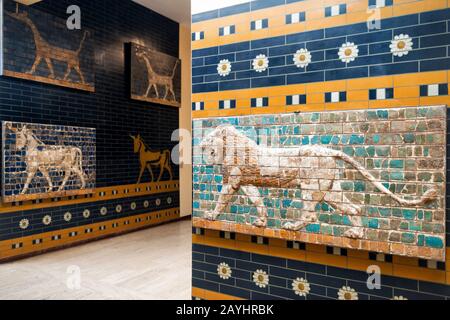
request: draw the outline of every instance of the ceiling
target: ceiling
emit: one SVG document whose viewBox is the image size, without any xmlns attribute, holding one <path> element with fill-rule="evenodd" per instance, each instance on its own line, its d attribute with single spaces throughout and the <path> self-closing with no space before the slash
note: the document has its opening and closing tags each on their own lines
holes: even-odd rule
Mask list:
<svg viewBox="0 0 450 320">
<path fill-rule="evenodd" d="M 182 24 L 191 24 L 191 0 L 132 0 L 138 3 L 169 18 L 173 20 Z"/>
</svg>

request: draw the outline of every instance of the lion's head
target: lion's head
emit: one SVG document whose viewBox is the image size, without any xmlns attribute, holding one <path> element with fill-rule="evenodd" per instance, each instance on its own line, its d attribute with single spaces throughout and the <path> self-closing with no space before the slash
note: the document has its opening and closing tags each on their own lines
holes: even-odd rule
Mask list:
<svg viewBox="0 0 450 320">
<path fill-rule="evenodd" d="M 203 157 L 207 165 L 222 165 L 241 163 L 243 164 L 251 158 L 253 159 L 257 154 L 257 144 L 244 134 L 239 131 L 233 126 L 228 124 L 224 124 L 219 126 L 206 136 L 200 144 Z"/>
<path fill-rule="evenodd" d="M 224 154 L 224 141 L 223 137 L 227 135 L 227 126 L 219 126 L 204 138 L 200 144 L 202 151 L 203 157 L 207 165 L 219 165 L 223 164 Z"/>
</svg>

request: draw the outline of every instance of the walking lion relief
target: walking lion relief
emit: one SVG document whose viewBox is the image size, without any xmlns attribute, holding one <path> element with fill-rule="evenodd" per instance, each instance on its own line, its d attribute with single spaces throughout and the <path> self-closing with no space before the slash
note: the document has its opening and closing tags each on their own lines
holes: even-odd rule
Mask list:
<svg viewBox="0 0 450 320">
<path fill-rule="evenodd" d="M 95 129 L 86 128 L 33 124 L 13 122 L 3 122 L 3 201 L 8 202 L 13 202 L 46 198 L 80 195 L 92 193 L 95 186 L 95 166 L 96 162 Z"/>
<path fill-rule="evenodd" d="M 131 44 L 131 95 L 133 99 L 177 107 L 181 107 L 181 61 L 176 58 L 135 44 Z"/>
<path fill-rule="evenodd" d="M 43 82 L 68 87 L 90 91 L 94 91 L 94 80 L 93 65 L 94 55 L 92 41 L 92 32 L 83 28 L 81 31 L 68 30 L 65 21 L 34 9 L 27 7 L 21 7 L 13 1 L 5 0 L 4 57 L 4 75 Z"/>
<path fill-rule="evenodd" d="M 276 230 L 269 234 L 275 237 L 287 236 L 289 240 L 318 243 L 440 260 L 445 257 L 445 157 L 446 107 L 428 107 L 400 109 L 273 115 L 195 120 L 194 125 L 194 215 L 199 226 L 208 221 L 220 220 L 224 231 L 238 230 L 229 225 L 247 225 L 246 233 L 260 235 L 259 229 Z M 277 230 L 291 231 L 282 233 Z"/>
</svg>

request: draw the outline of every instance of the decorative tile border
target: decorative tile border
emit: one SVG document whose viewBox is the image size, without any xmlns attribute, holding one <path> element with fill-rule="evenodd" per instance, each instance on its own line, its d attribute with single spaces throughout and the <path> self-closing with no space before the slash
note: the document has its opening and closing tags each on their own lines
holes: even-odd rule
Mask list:
<svg viewBox="0 0 450 320">
<path fill-rule="evenodd" d="M 27 236 L 3 241 L 0 241 L 0 261 L 6 261 L 23 257 L 28 255 L 41 253 L 50 250 L 74 245 L 85 242 L 140 229 L 179 219 L 179 208 L 173 208 L 164 210 L 122 218 L 110 220 L 82 226 L 76 226 L 69 229 L 56 230 L 36 235 Z"/>
</svg>

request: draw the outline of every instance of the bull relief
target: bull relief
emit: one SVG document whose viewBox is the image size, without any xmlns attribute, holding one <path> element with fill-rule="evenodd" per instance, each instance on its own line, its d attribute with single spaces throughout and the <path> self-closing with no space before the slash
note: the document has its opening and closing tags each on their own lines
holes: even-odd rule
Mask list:
<svg viewBox="0 0 450 320">
<path fill-rule="evenodd" d="M 64 19 L 57 18 L 26 6 L 19 6 L 16 2 L 9 0 L 4 0 L 3 55 L 3 75 L 46 83 L 93 92 L 95 88 L 94 79 L 94 56 L 93 33 L 84 27 L 80 30 L 69 30 Z"/>
<path fill-rule="evenodd" d="M 75 127 L 33 124 L 14 122 L 3 122 L 3 189 L 3 202 L 12 202 L 89 194 L 93 193 L 95 187 L 96 145 L 96 129 Z"/>
<path fill-rule="evenodd" d="M 181 61 L 177 58 L 158 52 L 136 44 L 131 44 L 131 79 L 130 83 L 131 87 L 131 98 L 137 100 L 156 103 L 170 106 L 181 107 Z"/>
<path fill-rule="evenodd" d="M 412 108 L 339 112 L 307 113 L 204 119 L 194 120 L 194 226 L 304 242 L 321 244 L 443 261 L 445 257 L 445 203 L 446 107 Z"/>
</svg>

